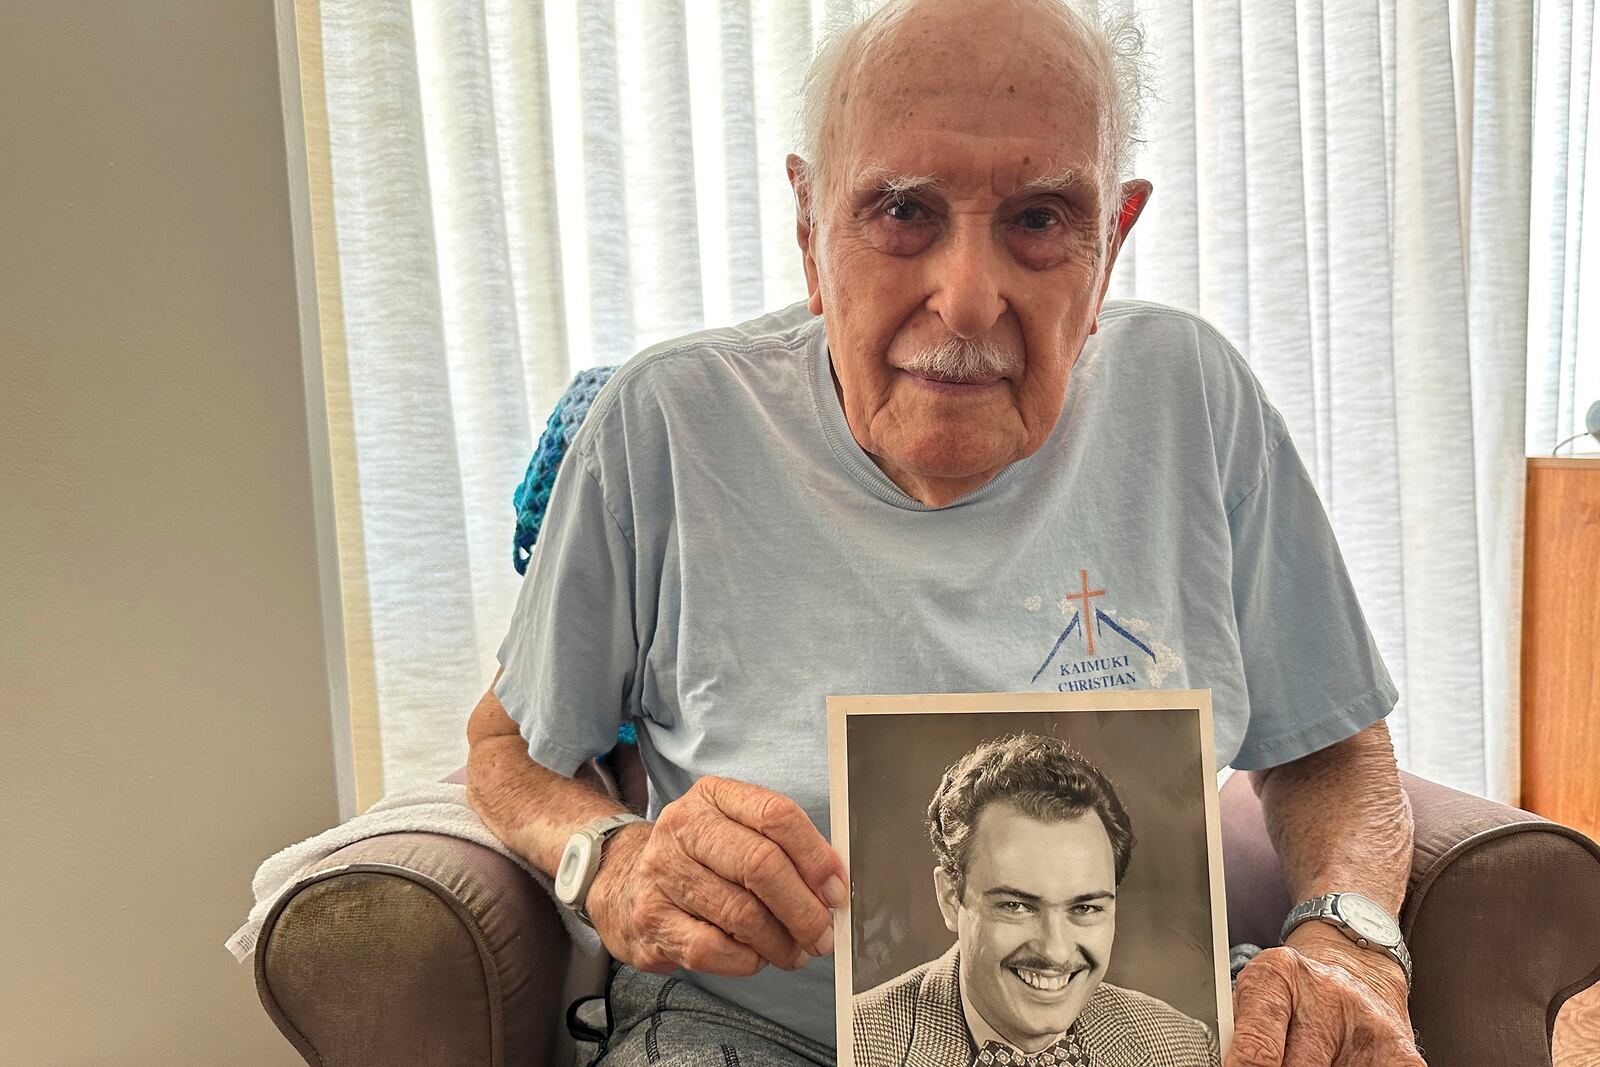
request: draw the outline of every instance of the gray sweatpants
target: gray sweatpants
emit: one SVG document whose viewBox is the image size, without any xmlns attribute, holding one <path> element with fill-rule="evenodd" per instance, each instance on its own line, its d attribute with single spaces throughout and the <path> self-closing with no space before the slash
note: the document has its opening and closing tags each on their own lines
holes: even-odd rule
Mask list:
<svg viewBox="0 0 1600 1067">
<path fill-rule="evenodd" d="M 610 1034 L 596 1067 L 820 1067 L 835 1067 L 835 1051 L 678 979 L 654 975 L 623 965 L 613 972 L 606 997 Z"/>
</svg>

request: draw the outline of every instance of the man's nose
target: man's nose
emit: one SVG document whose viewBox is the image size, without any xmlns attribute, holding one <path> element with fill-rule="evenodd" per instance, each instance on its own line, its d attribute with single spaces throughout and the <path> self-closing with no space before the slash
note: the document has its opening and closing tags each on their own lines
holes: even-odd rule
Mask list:
<svg viewBox="0 0 1600 1067">
<path fill-rule="evenodd" d="M 1078 962 L 1078 944 L 1069 918 L 1052 910 L 1048 910 L 1040 916 L 1036 936 L 1035 946 L 1039 954 L 1056 966 L 1070 967 Z"/>
<path fill-rule="evenodd" d="M 933 291 L 928 304 L 954 335 L 966 339 L 978 339 L 987 336 L 1007 306 L 1000 290 L 1000 254 L 987 227 L 975 225 L 955 226 L 931 261 Z"/>
</svg>

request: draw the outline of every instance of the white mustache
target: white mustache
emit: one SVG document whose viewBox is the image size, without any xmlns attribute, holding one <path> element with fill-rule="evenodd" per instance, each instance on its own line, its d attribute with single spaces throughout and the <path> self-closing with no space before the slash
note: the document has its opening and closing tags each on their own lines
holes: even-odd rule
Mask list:
<svg viewBox="0 0 1600 1067">
<path fill-rule="evenodd" d="M 1007 351 L 987 341 L 950 337 L 932 346 L 916 351 L 896 365 L 899 369 L 921 376 L 943 381 L 962 382 L 984 381 L 1009 375 L 1021 368 L 1023 361 L 1020 355 Z"/>
</svg>

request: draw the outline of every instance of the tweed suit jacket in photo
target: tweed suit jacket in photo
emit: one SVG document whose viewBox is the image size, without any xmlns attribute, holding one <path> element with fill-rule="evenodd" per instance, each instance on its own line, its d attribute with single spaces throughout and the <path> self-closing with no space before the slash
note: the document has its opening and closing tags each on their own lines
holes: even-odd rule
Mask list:
<svg viewBox="0 0 1600 1067">
<path fill-rule="evenodd" d="M 883 984 L 855 996 L 851 1005 L 855 1067 L 966 1067 L 974 1056 L 960 1000 L 958 946 L 953 946 L 944 955 Z M 1081 1012 L 1076 1024 L 1095 1067 L 1219 1067 L 1220 1054 L 1216 1036 L 1209 1027 L 1154 997 L 1101 982 Z"/>
</svg>

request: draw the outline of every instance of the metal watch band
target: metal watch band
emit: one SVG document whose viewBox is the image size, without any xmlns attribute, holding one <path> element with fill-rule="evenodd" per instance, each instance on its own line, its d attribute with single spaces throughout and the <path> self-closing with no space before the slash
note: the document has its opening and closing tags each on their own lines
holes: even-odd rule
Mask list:
<svg viewBox="0 0 1600 1067">
<path fill-rule="evenodd" d="M 1280 938 L 1286 940 L 1289 933 L 1294 929 L 1305 922 L 1317 919 L 1331 919 L 1335 917 L 1332 907 L 1333 896 L 1330 894 L 1303 902 L 1290 911 L 1282 927 Z"/>
<path fill-rule="evenodd" d="M 1303 902 L 1290 911 L 1281 929 L 1280 940 L 1285 941 L 1293 930 L 1306 922 L 1316 920 L 1328 921 L 1343 932 L 1354 932 L 1347 922 L 1342 921 L 1335 907 L 1336 899 L 1343 894 L 1332 893 Z M 1385 954 L 1401 966 L 1408 987 L 1412 979 L 1412 962 L 1409 951 L 1402 937 L 1392 946 L 1365 939 L 1362 947 Z"/>
</svg>

